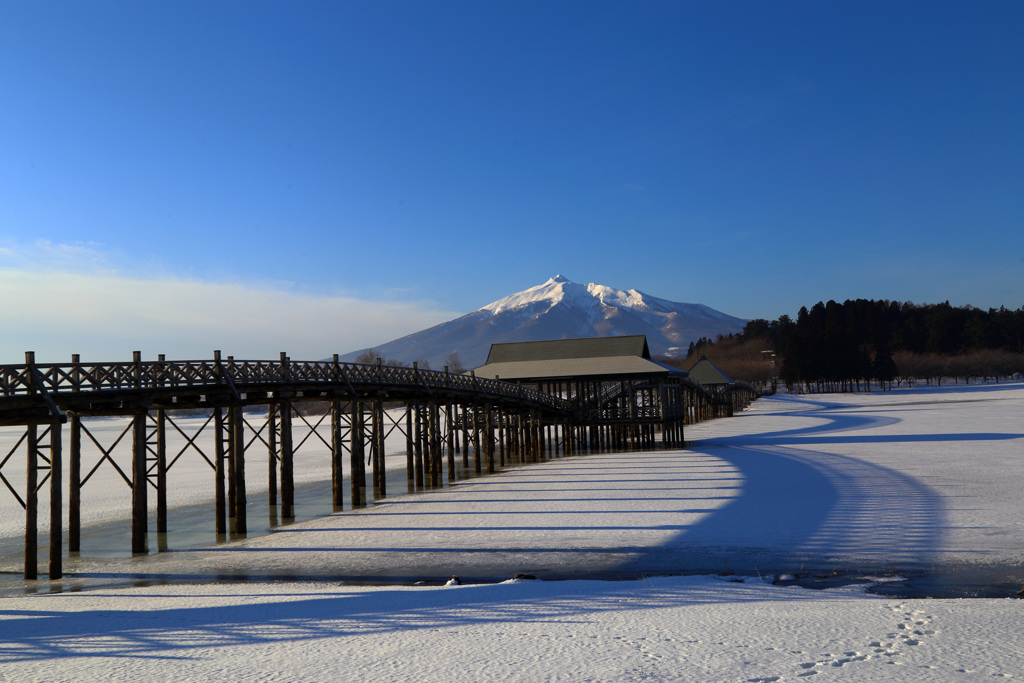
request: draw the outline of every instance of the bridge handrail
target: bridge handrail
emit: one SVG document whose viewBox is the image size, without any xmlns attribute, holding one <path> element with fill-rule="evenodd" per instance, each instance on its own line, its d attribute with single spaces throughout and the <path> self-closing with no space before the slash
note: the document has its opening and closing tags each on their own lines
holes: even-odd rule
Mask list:
<svg viewBox="0 0 1024 683">
<path fill-rule="evenodd" d="M 198 388 L 234 384 L 241 391 L 255 386 L 279 384 L 323 384 L 368 385 L 403 387 L 427 387 L 441 392 L 466 391 L 510 399 L 525 400 L 558 410 L 570 410 L 573 404 L 567 400 L 507 382 L 439 371 L 421 370 L 405 367 L 325 361 L 259 360 L 237 360 L 229 358 L 220 360 L 158 361 L 102 363 L 59 363 L 23 365 L 0 365 L 0 403 L 6 398 L 30 396 L 33 392 L 33 370 L 42 390 L 53 397 L 71 393 L 135 390 Z"/>
</svg>

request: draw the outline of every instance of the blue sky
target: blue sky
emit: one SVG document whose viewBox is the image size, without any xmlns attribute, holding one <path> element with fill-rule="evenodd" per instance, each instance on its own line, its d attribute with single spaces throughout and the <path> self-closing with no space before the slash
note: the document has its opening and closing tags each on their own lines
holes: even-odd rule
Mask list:
<svg viewBox="0 0 1024 683">
<path fill-rule="evenodd" d="M 135 349 L 176 357 L 207 356 L 214 347 L 239 356 L 315 358 L 388 341 L 543 282 L 556 274 L 679 301 L 703 303 L 735 316 L 775 318 L 821 300 L 862 298 L 1019 308 L 1024 303 L 1024 5 L 1018 2 L 275 2 L 43 2 L 0 2 L 0 362 L 19 362 L 30 348 L 47 360 L 64 360 L 73 352 L 119 360 Z"/>
</svg>

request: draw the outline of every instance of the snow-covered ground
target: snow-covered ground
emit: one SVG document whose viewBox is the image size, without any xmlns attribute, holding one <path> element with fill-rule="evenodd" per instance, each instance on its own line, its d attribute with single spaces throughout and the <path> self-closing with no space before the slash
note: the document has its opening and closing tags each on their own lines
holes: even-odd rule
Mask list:
<svg viewBox="0 0 1024 683">
<path fill-rule="evenodd" d="M 1012 598 L 906 599 L 863 593 L 871 574 L 884 586 L 929 585 L 924 575 L 950 593 L 988 584 L 987 594 L 1011 594 L 1024 583 L 1024 384 L 929 387 L 873 394 L 774 397 L 760 400 L 743 415 L 688 427 L 692 449 L 565 458 L 468 481 L 435 492 L 397 497 L 358 512 L 330 515 L 235 543 L 129 559 L 79 560 L 63 588 L 108 584 L 98 589 L 0 598 L 0 673 L 12 680 L 78 679 L 448 680 L 795 680 L 965 680 L 1020 677 L 1024 667 L 1024 602 Z M 540 579 L 445 587 L 430 584 L 456 573 L 464 579 L 507 578 L 522 571 Z M 862 581 L 820 590 L 801 587 L 837 574 Z M 356 580 L 401 579 L 404 585 L 358 586 Z M 643 579 L 608 581 L 594 578 L 646 575 Z M 260 580 L 224 582 L 234 574 Z M 674 572 L 706 576 L 657 576 Z"/>
</svg>

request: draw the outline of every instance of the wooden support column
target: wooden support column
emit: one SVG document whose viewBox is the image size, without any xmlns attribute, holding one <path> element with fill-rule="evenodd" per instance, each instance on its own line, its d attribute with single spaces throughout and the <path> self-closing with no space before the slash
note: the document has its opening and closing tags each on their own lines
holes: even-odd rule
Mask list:
<svg viewBox="0 0 1024 683">
<path fill-rule="evenodd" d="M 470 447 L 469 416 L 470 412 L 466 404 L 461 404 L 463 449 L 462 450 L 462 462 L 464 470 L 468 470 L 469 466 L 469 451 Z"/>
<path fill-rule="evenodd" d="M 278 522 L 278 476 L 279 450 L 279 427 L 277 406 L 271 401 L 268 405 L 267 423 L 268 437 L 268 457 L 267 461 L 268 467 L 268 514 L 270 526 L 276 526 Z"/>
<path fill-rule="evenodd" d="M 479 407 L 474 404 L 472 408 L 473 432 L 474 462 L 474 471 L 477 475 L 482 473 L 482 459 L 481 438 L 479 420 Z"/>
<path fill-rule="evenodd" d="M 282 520 L 294 520 L 294 462 L 292 420 L 292 406 L 290 400 L 291 396 L 282 394 L 279 405 L 281 442 L 280 457 L 281 509 Z M 280 369 L 282 381 L 290 380 L 290 360 L 285 352 L 280 352 Z"/>
<path fill-rule="evenodd" d="M 148 486 L 146 466 L 147 462 L 146 433 L 147 412 L 143 410 L 136 410 L 133 419 L 132 432 L 133 436 L 132 457 L 132 532 L 131 548 L 133 554 L 145 554 L 148 550 L 147 538 L 148 516 L 148 507 L 147 490 Z"/>
<path fill-rule="evenodd" d="M 442 484 L 442 448 L 440 422 L 440 412 L 438 403 L 435 401 L 429 404 L 430 416 L 430 437 L 431 441 L 430 445 L 431 459 L 431 485 L 439 488 Z"/>
<path fill-rule="evenodd" d="M 279 404 L 280 442 L 280 481 L 281 515 L 282 520 L 294 520 L 294 461 L 292 419 L 292 406 L 288 398 L 283 398 Z"/>
<path fill-rule="evenodd" d="M 455 452 L 457 444 L 457 436 L 453 422 L 453 407 L 450 401 L 446 403 L 446 429 L 448 481 L 451 482 L 455 481 Z"/>
<path fill-rule="evenodd" d="M 503 408 L 499 407 L 496 412 L 498 423 L 497 430 L 498 452 L 498 463 L 500 468 L 504 468 L 506 464 L 506 451 L 507 447 L 506 440 L 506 427 L 505 412 Z"/>
<path fill-rule="evenodd" d="M 414 420 L 415 462 L 415 480 L 416 486 L 421 487 L 425 486 L 424 469 L 424 422 L 422 406 L 418 404 L 415 408 Z"/>
<path fill-rule="evenodd" d="M 386 435 L 384 405 L 382 400 L 377 402 L 379 416 L 378 420 L 379 428 L 377 435 L 378 444 L 379 486 L 380 495 L 382 498 L 387 496 L 387 487 L 386 474 L 387 470 L 386 461 L 386 450 L 385 445 Z"/>
<path fill-rule="evenodd" d="M 231 532 L 234 533 L 234 518 L 236 510 L 235 495 L 236 480 L 235 475 L 235 459 L 232 448 L 233 436 L 233 415 L 230 407 L 228 407 L 222 419 L 227 420 L 221 422 L 218 437 L 222 444 L 221 456 L 220 460 L 226 469 L 224 476 L 227 494 L 226 503 L 226 513 Z M 220 350 L 214 350 L 214 361 L 217 367 L 221 369 L 221 354 Z"/>
<path fill-rule="evenodd" d="M 541 417 L 538 413 L 533 412 L 533 428 L 535 439 L 537 462 L 543 462 L 545 459 L 546 450 L 544 426 Z"/>
<path fill-rule="evenodd" d="M 528 445 L 526 427 L 526 412 L 520 412 L 516 415 L 514 424 L 512 427 L 513 431 L 512 438 L 514 440 L 513 451 L 519 463 L 526 463 L 528 454 L 527 447 Z"/>
<path fill-rule="evenodd" d="M 525 410 L 522 416 L 523 463 L 533 462 L 533 439 L 531 414 Z"/>
<path fill-rule="evenodd" d="M 529 413 L 524 410 L 520 417 L 521 463 L 526 463 L 530 461 L 531 457 L 531 443 L 530 430 Z"/>
<path fill-rule="evenodd" d="M 54 421 L 49 425 L 50 448 L 50 518 L 49 541 L 49 579 L 62 579 L 62 560 L 63 540 L 62 519 L 63 515 L 62 464 L 62 424 L 58 421 Z"/>
<path fill-rule="evenodd" d="M 406 460 L 407 480 L 409 484 L 409 490 L 412 491 L 415 483 L 415 448 L 413 440 L 413 405 L 410 403 L 406 403 Z"/>
<path fill-rule="evenodd" d="M 24 579 L 33 580 L 38 578 L 38 474 L 38 433 L 36 425 L 28 425 L 27 430 L 27 460 L 25 509 L 26 513 L 24 547 Z"/>
<path fill-rule="evenodd" d="M 332 478 L 332 505 L 335 511 L 340 511 L 343 507 L 343 459 L 344 449 L 342 433 L 343 416 L 342 411 L 342 403 L 335 398 L 331 403 L 331 429 L 331 456 Z"/>
<path fill-rule="evenodd" d="M 420 435 L 421 439 L 422 465 L 425 486 L 433 487 L 434 472 L 433 471 L 433 422 L 430 402 L 421 405 L 421 428 Z"/>
<path fill-rule="evenodd" d="M 230 458 L 233 463 L 234 515 L 234 533 L 244 536 L 247 532 L 247 524 L 246 509 L 247 499 L 245 487 L 245 471 L 244 454 L 245 450 L 244 425 L 242 414 L 242 405 L 231 405 L 228 412 L 230 433 Z"/>
<path fill-rule="evenodd" d="M 383 495 L 381 481 L 382 470 L 381 465 L 382 454 L 380 447 L 381 438 L 383 434 L 381 421 L 382 417 L 381 402 L 378 398 L 370 402 L 371 420 L 370 447 L 371 477 L 374 499 L 379 500 Z"/>
<path fill-rule="evenodd" d="M 485 406 L 484 421 L 484 443 L 487 471 L 489 473 L 495 473 L 495 456 L 492 412 L 491 405 Z"/>
<path fill-rule="evenodd" d="M 215 490 L 215 530 L 218 537 L 227 535 L 227 514 L 225 484 L 225 455 L 224 422 L 223 409 L 219 406 L 214 406 L 214 442 Z"/>
<path fill-rule="evenodd" d="M 157 486 L 157 502 L 156 531 L 158 535 L 158 548 L 166 551 L 167 515 L 167 485 L 166 426 L 166 416 L 164 408 L 158 408 L 156 418 L 156 464 Z"/>
<path fill-rule="evenodd" d="M 69 417 L 70 426 L 69 483 L 69 529 L 68 544 L 70 553 L 80 553 L 81 523 L 81 417 L 73 413 Z"/>
<path fill-rule="evenodd" d="M 362 405 L 359 401 L 353 400 L 351 418 L 350 466 L 351 488 L 351 496 L 353 508 L 365 507 L 367 503 L 365 491 L 366 487 L 364 454 Z"/>
</svg>

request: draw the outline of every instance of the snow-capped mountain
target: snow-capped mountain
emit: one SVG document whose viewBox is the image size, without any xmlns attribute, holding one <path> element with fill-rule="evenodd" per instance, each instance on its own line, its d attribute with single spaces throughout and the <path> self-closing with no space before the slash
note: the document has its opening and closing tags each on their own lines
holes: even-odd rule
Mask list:
<svg viewBox="0 0 1024 683">
<path fill-rule="evenodd" d="M 512 342 L 585 337 L 645 334 L 653 357 L 684 355 L 692 340 L 741 331 L 746 321 L 723 313 L 701 304 L 679 303 L 657 298 L 632 289 L 624 291 L 597 284 L 577 284 L 559 275 L 542 284 L 504 298 L 459 318 L 375 347 L 382 356 L 408 362 L 417 359 L 427 359 L 433 369 L 442 369 L 449 354 L 457 350 L 465 367 L 474 368 L 484 363 L 492 343 Z M 346 355 L 343 360 L 353 360 L 361 351 Z"/>
</svg>

